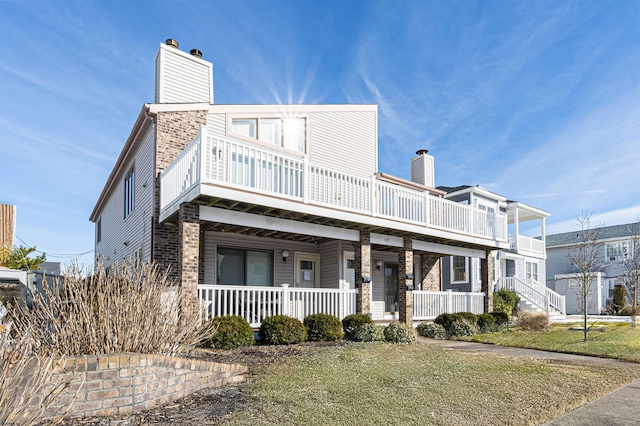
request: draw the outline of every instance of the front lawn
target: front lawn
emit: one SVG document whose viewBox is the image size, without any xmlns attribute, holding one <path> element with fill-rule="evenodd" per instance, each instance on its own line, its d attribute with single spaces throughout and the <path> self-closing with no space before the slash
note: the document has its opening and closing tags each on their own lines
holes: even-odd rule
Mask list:
<svg viewBox="0 0 640 426">
<path fill-rule="evenodd" d="M 468 339 L 473 341 L 508 346 L 538 349 L 586 355 L 622 359 L 640 363 L 640 328 L 631 328 L 629 324 L 619 323 L 607 323 L 589 332 L 589 341 L 583 342 L 583 330 L 569 330 L 573 327 L 577 329 L 580 325 L 555 324 L 550 331 L 544 332 L 521 331 L 514 329 L 494 333 L 478 334 Z"/>
<path fill-rule="evenodd" d="M 640 377 L 640 369 L 568 363 L 462 351 L 454 351 L 426 344 L 403 345 L 375 343 L 337 346 L 301 359 L 269 367 L 264 373 L 252 378 L 246 391 L 253 402 L 229 418 L 229 425 L 267 425 L 276 424 L 305 425 L 376 425 L 399 424 L 474 425 L 539 424 L 604 395 Z"/>
</svg>

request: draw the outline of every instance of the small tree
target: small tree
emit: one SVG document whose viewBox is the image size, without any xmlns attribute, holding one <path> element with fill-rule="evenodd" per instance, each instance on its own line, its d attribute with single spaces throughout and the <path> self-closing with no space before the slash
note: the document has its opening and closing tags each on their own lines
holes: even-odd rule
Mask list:
<svg viewBox="0 0 640 426">
<path fill-rule="evenodd" d="M 624 275 L 624 284 L 631 299 L 632 315 L 632 326 L 636 327 L 636 316 L 640 314 L 638 304 L 638 293 L 640 289 L 640 216 L 636 218 L 636 222 L 630 225 L 631 237 L 631 241 L 629 251 L 620 262 L 620 265 Z"/>
<path fill-rule="evenodd" d="M 588 341 L 588 310 L 590 299 L 592 282 L 597 278 L 599 273 L 605 270 L 604 260 L 601 254 L 602 250 L 601 231 L 600 227 L 592 227 L 590 221 L 591 215 L 584 212 L 577 219 L 580 230 L 577 235 L 576 242 L 569 250 L 568 257 L 574 274 L 571 280 L 578 290 L 578 303 L 580 311 L 583 315 L 584 337 L 584 341 Z"/>
<path fill-rule="evenodd" d="M 613 303 L 612 301 L 614 312 L 618 314 L 625 309 L 626 305 L 626 298 L 627 296 L 626 287 L 621 285 L 616 285 L 614 289 L 613 298 Z"/>
<path fill-rule="evenodd" d="M 13 250 L 5 248 L 0 250 L 0 266 L 12 269 L 27 270 L 39 270 L 41 264 L 46 261 L 46 254 L 42 254 L 39 256 L 29 257 L 32 253 L 36 251 L 36 247 L 31 247 L 17 246 L 12 249 Z"/>
</svg>

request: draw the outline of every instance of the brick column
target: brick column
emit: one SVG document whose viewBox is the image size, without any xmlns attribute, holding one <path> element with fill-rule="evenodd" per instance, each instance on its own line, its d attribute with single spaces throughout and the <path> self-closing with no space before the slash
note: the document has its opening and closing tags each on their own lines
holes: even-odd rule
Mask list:
<svg viewBox="0 0 640 426">
<path fill-rule="evenodd" d="M 428 254 L 424 253 L 421 257 L 422 283 L 421 290 L 437 291 L 441 291 L 440 257 L 439 255 L 433 254 Z"/>
<path fill-rule="evenodd" d="M 480 260 L 480 269 L 481 287 L 481 291 L 485 293 L 484 304 L 485 313 L 493 312 L 493 281 L 492 277 L 493 263 L 492 251 L 487 249 L 486 254 L 486 258 Z"/>
<path fill-rule="evenodd" d="M 191 203 L 181 203 L 179 210 L 179 220 L 178 227 L 180 243 L 178 249 L 178 253 L 180 261 L 179 270 L 180 285 L 186 289 L 188 294 L 193 296 L 196 300 L 198 296 L 198 288 L 200 240 L 199 206 Z"/>
<path fill-rule="evenodd" d="M 357 304 L 356 308 L 357 312 L 367 315 L 371 315 L 371 297 L 372 293 L 371 272 L 371 254 L 370 231 L 360 230 L 360 241 L 354 243 L 355 271 L 355 285 L 359 292 L 357 296 Z"/>
<path fill-rule="evenodd" d="M 413 325 L 413 298 L 412 291 L 407 288 L 413 288 L 414 281 L 411 277 L 413 276 L 413 260 L 412 239 L 406 236 L 403 241 L 403 248 L 399 250 L 398 281 L 398 293 L 397 293 L 399 317 L 399 321 L 411 326 Z"/>
</svg>

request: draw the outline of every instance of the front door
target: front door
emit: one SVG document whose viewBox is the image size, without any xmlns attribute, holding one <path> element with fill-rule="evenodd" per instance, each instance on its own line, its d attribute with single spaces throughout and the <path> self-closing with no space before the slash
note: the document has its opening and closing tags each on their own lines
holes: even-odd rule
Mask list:
<svg viewBox="0 0 640 426">
<path fill-rule="evenodd" d="M 385 312 L 393 313 L 398 311 L 397 295 L 398 287 L 398 264 L 385 264 L 384 274 L 385 304 Z"/>
<path fill-rule="evenodd" d="M 355 259 L 353 251 L 343 251 L 343 277 L 340 281 L 340 289 L 355 289 Z"/>
<path fill-rule="evenodd" d="M 311 253 L 295 252 L 294 256 L 295 268 L 295 287 L 310 288 L 319 287 L 320 279 L 320 255 Z"/>
</svg>

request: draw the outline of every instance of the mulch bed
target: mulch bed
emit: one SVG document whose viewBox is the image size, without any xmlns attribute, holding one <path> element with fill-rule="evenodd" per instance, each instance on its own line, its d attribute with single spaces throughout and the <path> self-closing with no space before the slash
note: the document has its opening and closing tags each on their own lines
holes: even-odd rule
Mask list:
<svg viewBox="0 0 640 426">
<path fill-rule="evenodd" d="M 65 426 L 91 425 L 106 426 L 161 425 L 216 425 L 227 418 L 249 406 L 252 402 L 252 396 L 245 394 L 246 384 L 240 384 L 220 388 L 200 391 L 175 402 L 143 412 L 125 416 L 74 418 L 64 420 L 61 424 Z M 223 363 L 234 363 L 243 364 L 249 367 L 249 380 L 253 377 L 264 373 L 267 368 L 272 365 L 293 362 L 335 346 L 349 344 L 344 342 L 308 342 L 300 344 L 277 346 L 264 346 L 258 345 L 247 348 L 241 348 L 234 350 L 221 350 L 200 348 L 192 355 L 194 358 Z"/>
</svg>

